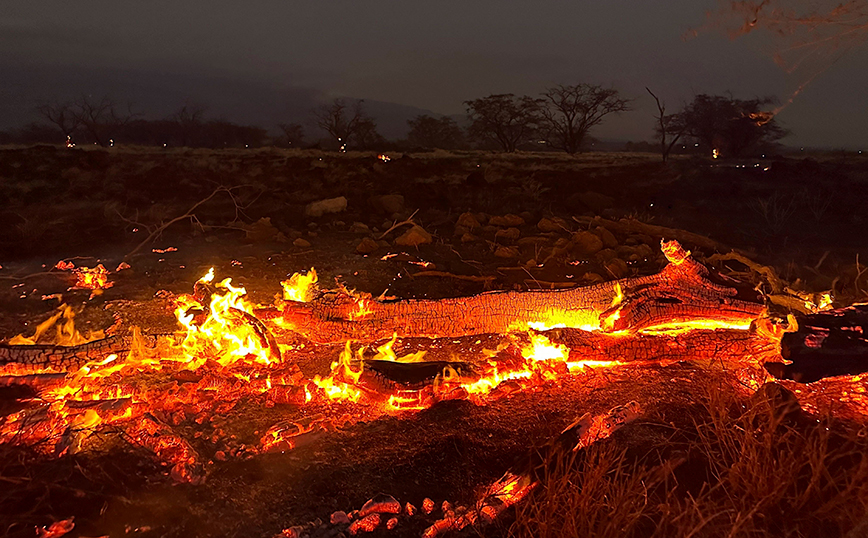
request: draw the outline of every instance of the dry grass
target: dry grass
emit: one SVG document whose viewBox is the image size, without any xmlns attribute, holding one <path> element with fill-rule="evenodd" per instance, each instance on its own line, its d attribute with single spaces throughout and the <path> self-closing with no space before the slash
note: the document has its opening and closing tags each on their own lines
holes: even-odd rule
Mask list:
<svg viewBox="0 0 868 538">
<path fill-rule="evenodd" d="M 634 435 L 645 429 L 657 434 L 620 436 L 592 446 L 583 454 L 549 460 L 541 489 L 519 512 L 507 534 L 514 536 L 541 538 L 672 537 L 850 537 L 867 536 L 868 482 L 868 430 L 865 425 L 842 424 L 830 418 L 813 418 L 783 411 L 784 407 L 760 398 L 745 403 L 726 390 L 715 390 L 679 424 L 649 424 L 632 426 Z"/>
</svg>

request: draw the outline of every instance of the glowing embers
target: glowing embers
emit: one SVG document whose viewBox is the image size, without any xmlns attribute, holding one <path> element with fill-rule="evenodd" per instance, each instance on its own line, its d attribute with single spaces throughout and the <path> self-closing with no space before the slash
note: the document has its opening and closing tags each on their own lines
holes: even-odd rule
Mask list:
<svg viewBox="0 0 868 538">
<path fill-rule="evenodd" d="M 589 367 L 605 368 L 619 366 L 621 362 L 609 360 L 574 360 L 570 358 L 570 350 L 566 345 L 553 343 L 544 335 L 530 332 L 527 338 L 518 336 L 503 340 L 494 350 L 485 350 L 465 360 L 427 360 L 423 350 L 398 357 L 393 349 L 396 342 L 395 337 L 376 348 L 376 354 L 366 356 L 366 346 L 361 346 L 354 351 L 353 343 L 347 343 L 326 377 L 316 376 L 307 388 L 310 402 L 351 402 L 373 407 L 385 412 L 395 412 L 424 409 L 440 401 L 466 399 L 481 404 L 527 389 L 538 387 L 567 375 L 575 374 Z"/>
<path fill-rule="evenodd" d="M 175 312 L 178 320 L 186 329 L 186 335 L 181 346 L 189 361 L 213 359 L 225 366 L 239 361 L 252 362 L 268 365 L 280 361 L 280 350 L 266 327 L 252 313 L 255 305 L 246 300 L 246 289 L 233 286 L 229 277 L 212 287 L 214 277 L 213 268 L 197 282 L 195 295 L 181 295 L 176 300 L 177 306 Z"/>
</svg>

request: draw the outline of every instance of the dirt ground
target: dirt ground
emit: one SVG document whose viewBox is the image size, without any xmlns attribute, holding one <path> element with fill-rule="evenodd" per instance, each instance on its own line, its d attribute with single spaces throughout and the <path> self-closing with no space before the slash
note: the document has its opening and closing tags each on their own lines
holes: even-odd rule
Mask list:
<svg viewBox="0 0 868 538">
<path fill-rule="evenodd" d="M 186 293 L 209 268 L 245 287 L 254 302 L 269 303 L 289 274 L 315 267 L 326 287 L 337 281 L 363 292 L 408 298 L 462 296 L 493 289 L 568 287 L 657 271 L 664 263 L 656 236 L 642 232 L 593 233 L 603 248 L 587 243 L 596 216 L 612 222 L 636 222 L 689 231 L 709 238 L 723 249 L 734 247 L 775 268 L 788 283 L 814 291 L 833 289 L 842 304 L 863 297 L 868 285 L 860 263 L 868 253 L 862 229 L 868 220 L 868 159 L 836 155 L 731 162 L 685 159 L 663 165 L 647 154 L 589 154 L 570 157 L 553 154 L 425 153 L 388 156 L 276 150 L 226 151 L 129 149 L 93 150 L 38 147 L 0 149 L 0 339 L 29 333 L 62 302 L 74 306 L 79 330 L 106 329 L 118 311 L 159 335 L 178 329 L 173 314 L 161 306 L 158 292 Z M 74 536 L 271 536 L 288 527 L 327 519 L 333 511 L 357 509 L 378 492 L 419 506 L 424 497 L 468 505 L 483 488 L 545 444 L 583 412 L 599 413 L 636 399 L 655 422 L 678 422 L 713 377 L 699 364 L 591 371 L 481 406 L 466 401 L 442 402 L 422 412 L 372 417 L 314 437 L 290 452 L 217 460 L 214 444 L 193 441 L 208 461 L 203 485 L 175 485 L 154 457 L 108 433 L 82 453 L 57 459 L 42 457 L 22 448 L 2 447 L 0 478 L 10 486 L 0 497 L 0 536 L 32 536 L 34 526 L 75 516 Z M 289 405 L 264 408 L 252 398 L 203 427 L 231 431 L 233 447 L 256 443 L 262 432 L 280 419 L 318 412 Z M 92 298 L 89 290 L 72 290 L 74 274 L 53 268 L 60 259 L 88 268 L 103 263 L 114 285 Z M 325 372 L 340 348 L 324 347 L 299 366 L 307 376 Z M 374 536 L 417 536 L 435 517 L 429 515 Z M 310 215 L 310 203 L 345 196 L 347 208 L 319 216 Z M 398 244 L 414 223 L 430 234 L 430 242 Z M 202 424 L 180 424 L 185 438 L 196 439 Z M 4 415 L 13 410 L 18 395 L 5 391 Z M 710 248 L 687 244 L 700 257 L 713 254 Z M 192 209 L 220 187 L 230 188 Z M 123 260 L 131 267 L 114 272 Z"/>
</svg>

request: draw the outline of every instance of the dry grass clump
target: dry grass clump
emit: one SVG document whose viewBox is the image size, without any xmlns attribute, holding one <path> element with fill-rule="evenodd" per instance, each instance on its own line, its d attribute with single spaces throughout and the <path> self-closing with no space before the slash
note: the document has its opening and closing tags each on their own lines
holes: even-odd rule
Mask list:
<svg viewBox="0 0 868 538">
<path fill-rule="evenodd" d="M 543 486 L 519 511 L 508 535 L 539 538 L 674 537 L 830 537 L 868 537 L 868 426 L 842 423 L 828 417 L 818 419 L 803 414 L 791 394 L 774 385 L 765 387 L 749 402 L 740 401 L 732 392 L 713 390 L 702 404 L 674 423 L 636 424 L 607 441 L 593 445 L 583 453 L 551 458 L 542 474 Z"/>
</svg>

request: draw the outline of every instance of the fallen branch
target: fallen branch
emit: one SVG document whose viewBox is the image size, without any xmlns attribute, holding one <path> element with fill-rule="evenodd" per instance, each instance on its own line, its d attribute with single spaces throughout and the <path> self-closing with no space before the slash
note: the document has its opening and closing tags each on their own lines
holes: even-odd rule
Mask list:
<svg viewBox="0 0 868 538">
<path fill-rule="evenodd" d="M 221 185 L 214 190 L 211 194 L 197 202 L 189 209 L 184 214 L 162 223 L 155 228 L 151 233 L 130 252 L 124 256 L 124 260 L 128 260 L 146 246 L 161 236 L 164 231 L 172 225 L 178 222 L 189 219 L 195 219 L 195 212 L 199 207 L 213 198 L 218 194 L 222 192 L 226 192 L 236 205 L 236 209 L 241 210 L 231 191 L 239 187 L 226 187 Z"/>
<path fill-rule="evenodd" d="M 693 245 L 711 251 L 721 252 L 731 250 L 723 244 L 701 235 L 682 230 L 644 223 L 634 219 L 622 219 L 618 221 L 609 220 L 598 216 L 596 217 L 573 217 L 574 221 L 580 224 L 587 225 L 594 223 L 616 233 L 624 234 L 635 233 L 647 235 L 658 240 L 675 240 L 683 244 Z"/>
<path fill-rule="evenodd" d="M 496 280 L 496 277 L 492 276 L 461 275 L 448 272 L 432 270 L 428 270 L 410 274 L 414 277 L 440 277 L 476 282 L 490 282 Z"/>
</svg>

